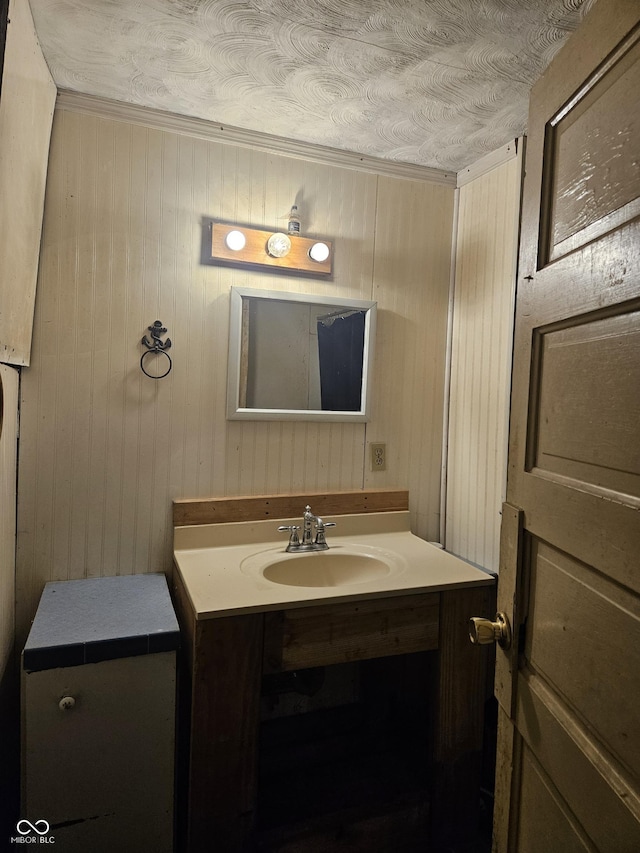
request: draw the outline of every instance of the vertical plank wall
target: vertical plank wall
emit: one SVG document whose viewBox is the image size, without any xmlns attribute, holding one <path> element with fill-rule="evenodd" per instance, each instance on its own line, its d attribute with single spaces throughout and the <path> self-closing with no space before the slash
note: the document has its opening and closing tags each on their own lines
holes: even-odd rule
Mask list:
<svg viewBox="0 0 640 853">
<path fill-rule="evenodd" d="M 18 365 L 29 364 L 46 177 L 47 159 L 56 94 L 56 88 L 43 56 L 35 31 L 28 0 L 10 0 L 9 6 L 0 105 L 0 361 Z"/>
<path fill-rule="evenodd" d="M 486 569 L 498 571 L 500 514 L 506 488 L 506 469 L 513 319 L 522 160 L 522 148 L 509 160 L 461 187 L 459 193 L 451 363 L 445 548 Z"/>
<path fill-rule="evenodd" d="M 415 532 L 429 539 L 438 536 L 444 358 L 454 189 L 450 186 L 373 174 L 217 142 L 73 110 L 58 109 L 54 118 L 31 367 L 24 370 L 22 384 L 17 587 L 19 640 L 23 640 L 45 580 L 171 570 L 171 501 L 176 498 L 361 488 L 365 485 L 410 487 Z M 377 300 L 379 306 L 373 418 L 368 425 L 225 421 L 229 290 L 231 284 Z M 202 217 L 283 229 L 293 200 L 302 207 L 304 231 L 335 239 L 335 273 L 332 281 L 201 264 Z M 172 340 L 173 371 L 164 381 L 149 380 L 139 370 L 140 338 L 155 319 L 162 319 Z M 366 448 L 370 440 L 388 442 L 387 472 L 369 472 Z"/>
<path fill-rule="evenodd" d="M 38 44 L 28 0 L 12 0 L 2 9 L 6 15 L 6 42 L 3 46 L 2 91 L 0 97 L 0 363 L 0 539 L 0 733 L 0 836 L 7 838 L 14 833 L 17 807 L 16 775 L 19 765 L 19 740 L 15 734 L 19 707 L 18 685 L 15 649 L 16 495 L 19 371 L 8 364 L 19 365 L 29 363 L 49 143 L 56 89 Z"/>
<path fill-rule="evenodd" d="M 413 531 L 425 539 L 439 539 L 440 507 L 440 469 L 442 457 L 443 412 L 446 345 L 446 325 L 449 286 L 445 279 L 450 274 L 453 198 L 446 193 L 429 193 L 429 201 L 420 183 L 379 178 L 373 298 L 382 309 L 378 319 L 379 332 L 376 359 L 374 415 L 367 429 L 367 442 L 386 442 L 387 471 L 372 472 L 367 458 L 364 465 L 365 485 L 369 487 L 390 487 L 402 485 L 409 489 Z M 440 214 L 445 222 L 436 222 Z"/>
</svg>

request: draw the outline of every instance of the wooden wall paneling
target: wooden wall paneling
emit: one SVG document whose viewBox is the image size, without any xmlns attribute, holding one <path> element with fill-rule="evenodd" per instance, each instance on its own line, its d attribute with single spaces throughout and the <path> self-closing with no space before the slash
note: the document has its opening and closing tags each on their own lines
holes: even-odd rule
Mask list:
<svg viewBox="0 0 640 853">
<path fill-rule="evenodd" d="M 335 490 L 361 486 L 365 428 L 363 424 L 296 424 L 240 423 L 228 422 L 225 428 L 230 439 L 226 473 L 226 494 L 239 494 L 273 491 L 274 480 L 269 469 L 274 471 L 279 491 L 290 491 L 303 488 Z M 262 213 L 267 222 L 285 224 L 292 198 L 300 205 L 304 229 L 321 232 L 323 228 L 336 235 L 334 274 L 329 282 L 293 277 L 259 276 L 258 283 L 271 281 L 272 288 L 367 299 L 371 298 L 371 277 L 375 206 L 375 180 L 370 176 L 348 171 L 340 175 L 327 168 L 315 169 L 315 175 L 305 176 L 302 162 L 295 162 L 285 177 L 279 173 L 273 176 L 275 203 Z M 242 280 L 238 282 L 238 270 L 233 283 L 255 284 L 256 276 L 240 270 Z M 273 165 L 270 157 L 267 165 L 270 171 Z M 312 178 L 307 190 L 308 177 Z M 266 178 L 271 181 L 271 171 Z"/>
<path fill-rule="evenodd" d="M 498 570 L 500 513 L 505 494 L 509 391 L 522 156 L 521 144 L 512 159 L 461 187 L 458 221 L 452 341 L 446 506 L 445 545 L 453 553 L 493 571 Z"/>
<path fill-rule="evenodd" d="M 30 359 L 34 308 L 50 135 L 56 93 L 56 89 L 38 43 L 28 1 L 10 0 L 8 14 L 4 11 L 3 20 L 7 23 L 5 43 L 3 31 L 4 62 L 2 69 L 2 94 L 0 100 L 0 263 L 3 286 L 0 292 L 0 361 L 18 365 L 29 365 Z"/>
<path fill-rule="evenodd" d="M 224 435 L 219 435 L 215 441 L 217 407 L 224 404 L 224 397 L 220 397 L 220 371 L 215 367 L 225 356 L 221 341 L 224 335 L 223 311 L 219 303 L 219 281 L 206 278 L 207 269 L 201 265 L 200 212 L 216 202 L 219 194 L 220 175 L 223 165 L 220 146 L 215 146 L 214 153 L 201 141 L 178 137 L 179 168 L 175 175 L 177 208 L 170 245 L 173 262 L 172 280 L 164 279 L 166 310 L 165 325 L 171 324 L 173 370 L 172 375 L 172 404 L 165 416 L 168 468 L 167 484 L 157 494 L 162 496 L 184 493 L 185 483 L 193 483 L 196 494 L 218 477 L 218 459 L 223 460 L 225 452 Z"/>
<path fill-rule="evenodd" d="M 380 178 L 378 191 L 373 298 L 378 302 L 377 342 L 372 417 L 367 429 L 367 442 L 386 442 L 387 463 L 385 472 L 371 472 L 367 445 L 364 463 L 365 486 L 391 486 L 401 483 L 409 488 L 413 531 L 425 539 L 438 539 L 444 377 L 453 203 L 454 192 L 448 187 L 427 187 L 388 178 Z"/>
<path fill-rule="evenodd" d="M 171 570 L 171 504 L 176 498 L 345 491 L 382 486 L 411 488 L 415 532 L 434 538 L 437 528 L 440 451 L 441 388 L 450 238 L 448 219 L 454 189 L 443 184 L 379 177 L 371 173 L 231 145 L 103 115 L 60 108 L 54 122 L 34 332 L 33 359 L 22 384 L 22 442 L 19 491 L 18 631 L 24 637 L 44 583 L 50 579 Z M 225 412 L 229 292 L 231 284 L 378 300 L 386 319 L 375 355 L 377 411 L 371 424 L 226 422 Z M 293 202 L 299 203 L 305 232 L 333 235 L 336 261 L 330 281 L 202 264 L 202 223 L 208 217 L 267 227 L 283 224 Z M 151 380 L 140 372 L 141 337 L 156 319 L 162 320 L 172 340 L 173 370 L 164 380 Z M 366 438 L 386 441 L 395 455 L 382 480 L 367 471 Z M 408 211 L 411 228 L 403 227 L 390 209 Z M 398 252 L 400 234 L 408 235 L 405 252 Z"/>
</svg>

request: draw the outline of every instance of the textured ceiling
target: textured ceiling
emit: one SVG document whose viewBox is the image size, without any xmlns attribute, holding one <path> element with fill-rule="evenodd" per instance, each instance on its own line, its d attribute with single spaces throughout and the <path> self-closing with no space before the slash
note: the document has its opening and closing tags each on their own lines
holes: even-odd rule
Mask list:
<svg viewBox="0 0 640 853">
<path fill-rule="evenodd" d="M 209 120 L 214 122 L 397 161 L 457 171 L 526 131 L 528 91 L 594 0 L 31 0 L 32 12 L 45 57 L 58 87 Z"/>
</svg>

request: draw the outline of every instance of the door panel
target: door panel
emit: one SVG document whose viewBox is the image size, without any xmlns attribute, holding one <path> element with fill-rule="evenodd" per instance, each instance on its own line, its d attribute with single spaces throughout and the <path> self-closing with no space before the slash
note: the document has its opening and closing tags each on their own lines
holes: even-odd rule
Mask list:
<svg viewBox="0 0 640 853">
<path fill-rule="evenodd" d="M 543 542 L 534 541 L 530 549 L 531 559 L 530 606 L 526 628 L 525 655 L 530 669 L 543 679 L 572 710 L 576 717 L 592 726 L 612 755 L 636 777 L 640 774 L 640 736 L 636 700 L 640 693 L 640 615 L 637 596 L 621 589 L 597 572 Z"/>
<path fill-rule="evenodd" d="M 637 109 L 637 94 L 640 89 L 640 38 L 636 31 L 590 79 L 574 99 L 548 122 L 544 179 L 550 197 L 544 206 L 549 207 L 548 232 L 541 241 L 541 247 L 547 247 L 546 257 L 541 257 L 541 267 L 549 260 L 554 260 L 629 220 L 640 212 L 640 166 L 635 162 L 630 170 L 626 150 L 633 150 L 640 125 Z"/>
<path fill-rule="evenodd" d="M 526 507 L 527 520 L 526 529 L 539 533 L 541 538 L 556 545 L 559 549 L 572 554 L 577 559 L 635 592 L 640 594 L 640 573 L 638 566 L 640 517 L 637 507 L 610 499 L 605 495 L 592 494 L 569 481 L 560 479 L 548 479 L 532 470 L 530 479 L 527 484 Z"/>
<path fill-rule="evenodd" d="M 638 820 L 640 805 L 637 794 L 602 750 L 595 735 L 577 721 L 569 709 L 539 677 L 525 671 L 519 678 L 516 723 L 520 736 L 524 742 L 521 751 L 526 757 L 527 748 L 546 775 L 547 783 L 553 790 L 570 823 L 592 846 L 587 849 L 604 853 L 638 853 Z M 538 836 L 546 818 L 540 814 L 537 822 L 530 812 L 532 805 L 526 799 L 526 789 L 520 792 L 521 820 L 516 823 L 522 845 L 525 837 L 534 850 L 564 853 L 560 839 L 550 838 L 547 846 L 540 846 Z M 532 840 L 528 839 L 528 827 L 533 833 Z M 522 768 L 522 757 L 518 764 Z"/>
<path fill-rule="evenodd" d="M 580 829 L 572 820 L 570 812 L 530 750 L 525 746 L 522 753 L 520 786 L 521 796 L 528 804 L 527 810 L 523 813 L 518 835 L 517 846 L 519 853 L 538 853 L 542 850 L 560 850 L 564 853 L 593 853 L 593 848 Z"/>
<path fill-rule="evenodd" d="M 637 425 L 640 419 L 640 358 L 633 357 L 640 351 L 640 311 L 623 312 L 584 318 L 575 318 L 534 332 L 534 378 L 532 382 L 533 411 L 529 427 L 529 468 L 536 468 L 539 476 L 560 475 L 574 480 L 574 485 L 600 495 L 604 488 L 624 502 L 629 495 L 640 499 L 640 445 L 637 441 Z"/>
<path fill-rule="evenodd" d="M 640 451 L 640 131 L 637 93 L 640 89 L 640 4 L 635 0 L 599 0 L 531 93 L 516 310 L 507 496 L 503 517 L 499 605 L 512 619 L 514 647 L 497 651 L 496 694 L 501 705 L 494 838 L 495 853 L 587 850 L 591 853 L 637 853 L 640 849 Z"/>
</svg>

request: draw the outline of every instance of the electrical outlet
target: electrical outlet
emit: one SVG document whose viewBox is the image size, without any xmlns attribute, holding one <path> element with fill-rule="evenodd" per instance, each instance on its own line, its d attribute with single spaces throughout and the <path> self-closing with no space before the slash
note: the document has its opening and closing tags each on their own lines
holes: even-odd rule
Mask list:
<svg viewBox="0 0 640 853">
<path fill-rule="evenodd" d="M 373 443 L 370 445 L 371 459 L 371 471 L 382 471 L 386 470 L 386 445 L 383 443 Z"/>
</svg>

